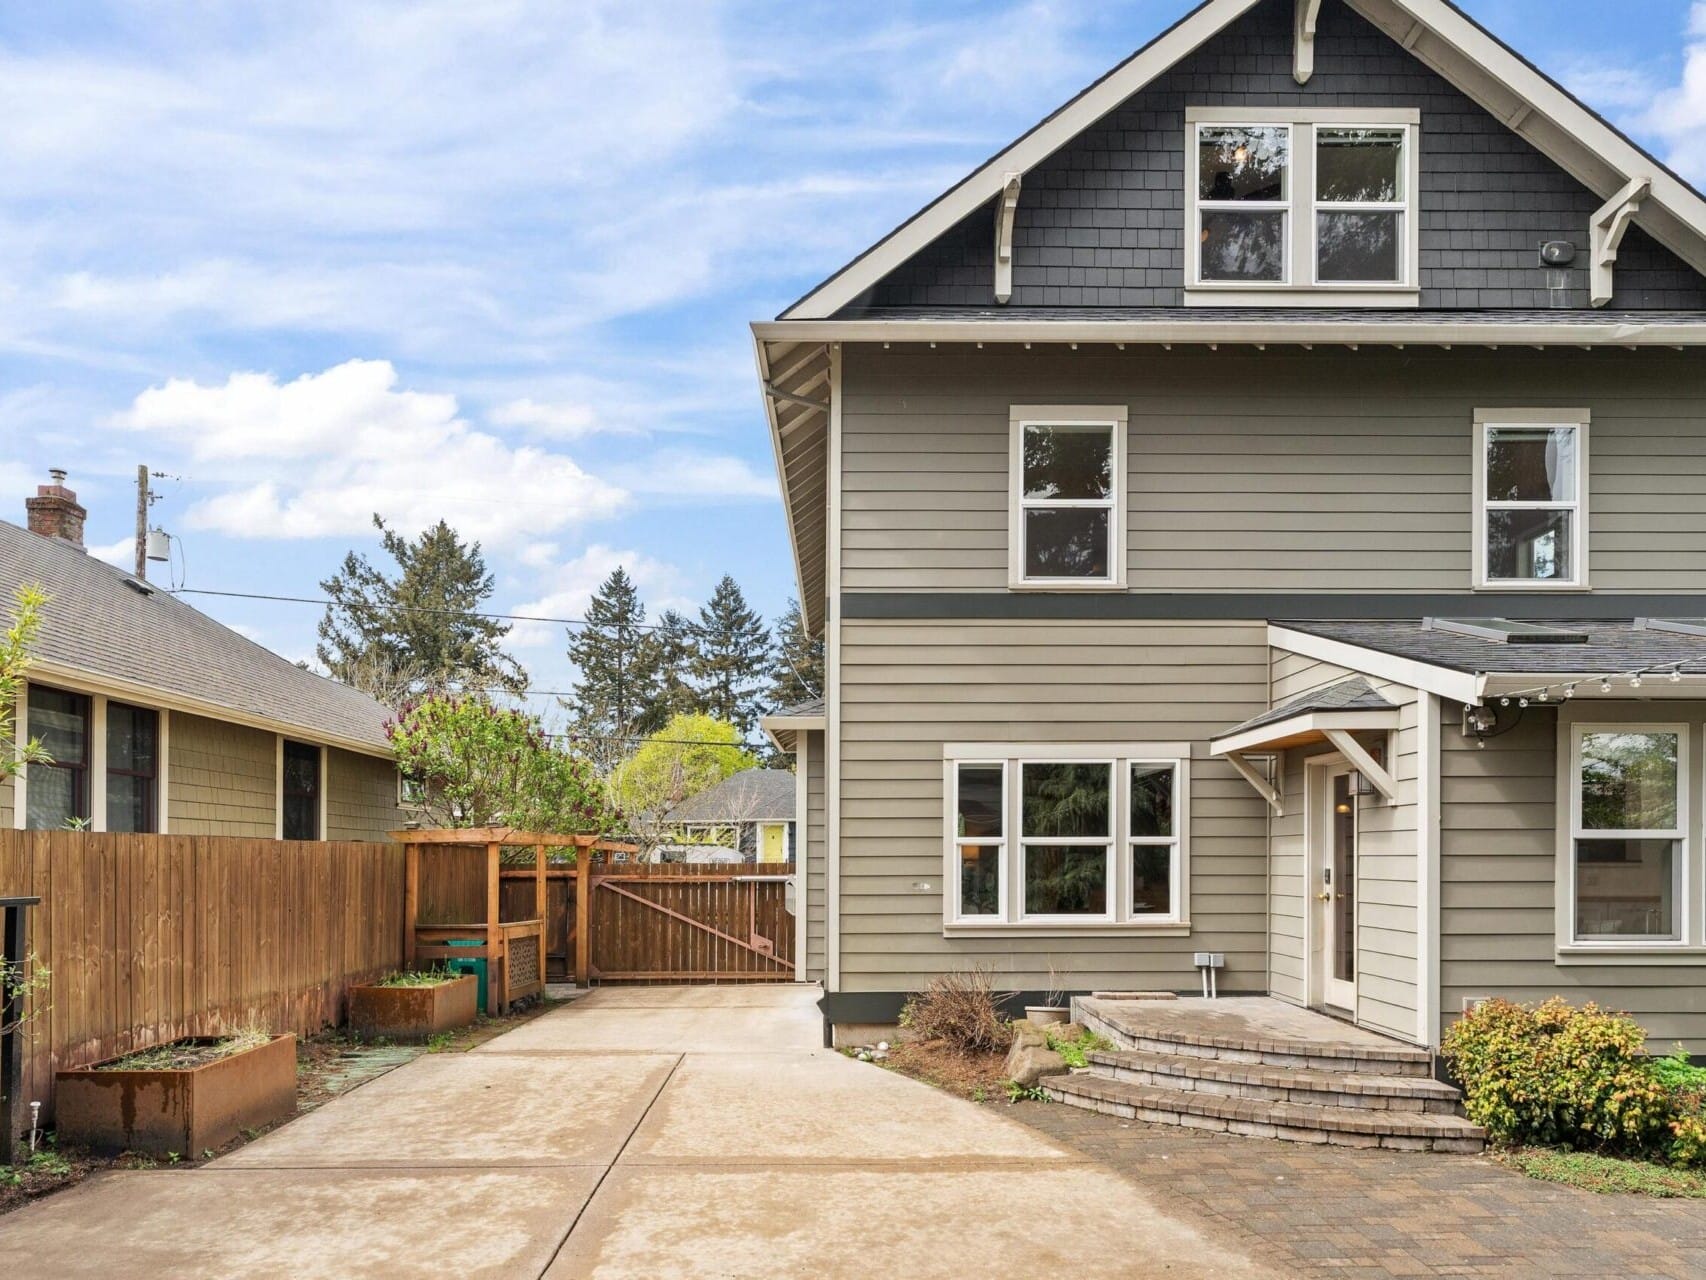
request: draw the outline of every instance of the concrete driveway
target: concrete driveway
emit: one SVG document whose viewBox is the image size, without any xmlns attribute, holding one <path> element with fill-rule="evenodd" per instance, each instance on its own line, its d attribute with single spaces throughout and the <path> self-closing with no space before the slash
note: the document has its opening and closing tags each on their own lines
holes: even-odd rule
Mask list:
<svg viewBox="0 0 1706 1280">
<path fill-rule="evenodd" d="M 1206 1238 L 1129 1181 L 999 1113 L 822 1049 L 815 988 L 769 987 L 605 988 L 465 1054 L 424 1056 L 202 1169 L 111 1174 L 0 1219 L 0 1275 L 99 1278 L 256 1276 L 737 1277 L 906 1275 L 916 1279 L 989 1275 L 1252 1277 L 1268 1274 L 1242 1254 Z"/>
</svg>

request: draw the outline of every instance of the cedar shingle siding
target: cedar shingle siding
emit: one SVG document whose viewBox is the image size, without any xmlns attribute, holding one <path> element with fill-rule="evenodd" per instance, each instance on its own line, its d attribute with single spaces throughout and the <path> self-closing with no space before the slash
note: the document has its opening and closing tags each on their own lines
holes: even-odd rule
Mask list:
<svg viewBox="0 0 1706 1280">
<path fill-rule="evenodd" d="M 277 738 L 270 732 L 175 712 L 170 721 L 168 795 L 169 831 L 174 834 L 228 835 L 271 838 L 277 834 Z"/>
<path fill-rule="evenodd" d="M 1600 199 L 1339 0 L 1325 0 L 1320 19 L 1314 75 L 1305 87 L 1292 78 L 1292 0 L 1267 0 L 1025 177 L 1014 230 L 1013 306 L 1166 306 L 1182 304 L 1186 106 L 1342 106 L 1421 109 L 1420 265 L 1423 309 L 1542 308 L 1553 305 L 1537 252 L 1543 240 L 1569 240 L 1579 247 L 1565 304 L 1588 306 L 1588 223 Z M 869 302 L 878 306 L 987 306 L 993 304 L 993 212 L 986 206 L 878 284 Z M 1638 228 L 1631 228 L 1618 256 L 1614 309 L 1693 309 L 1706 307 L 1706 281 Z"/>
<path fill-rule="evenodd" d="M 398 785 L 396 769 L 391 761 L 330 748 L 327 753 L 327 771 L 326 838 L 332 840 L 366 841 L 384 839 L 388 832 L 399 828 L 405 817 L 397 805 Z"/>
</svg>

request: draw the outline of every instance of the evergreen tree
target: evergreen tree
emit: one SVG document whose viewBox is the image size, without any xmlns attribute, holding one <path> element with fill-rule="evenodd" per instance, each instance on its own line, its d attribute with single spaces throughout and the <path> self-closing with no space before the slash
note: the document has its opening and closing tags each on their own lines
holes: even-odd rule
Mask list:
<svg viewBox="0 0 1706 1280">
<path fill-rule="evenodd" d="M 374 682 L 392 686 L 401 675 L 413 692 L 450 688 L 498 686 L 515 693 L 526 688 L 527 674 L 500 646 L 511 627 L 478 612 L 494 592 L 494 577 L 487 569 L 478 543 L 467 544 L 442 520 L 412 540 L 392 531 L 377 513 L 373 518 L 384 549 L 397 564 L 394 577 L 351 550 L 337 573 L 319 584 L 331 600 L 318 628 L 317 656 L 334 678 L 363 687 Z"/>
<path fill-rule="evenodd" d="M 701 709 L 738 729 L 745 740 L 750 738 L 763 708 L 764 692 L 769 682 L 772 643 L 762 618 L 748 606 L 742 592 L 731 576 L 725 575 L 716 587 L 710 601 L 701 609 L 696 631 L 696 648 L 691 668 L 698 690 Z"/>
<path fill-rule="evenodd" d="M 697 647 L 697 632 L 693 622 L 675 610 L 667 609 L 660 614 L 654 637 L 658 646 L 657 718 L 663 722 L 675 716 L 697 712 L 701 709 L 700 696 L 692 681 Z"/>
<path fill-rule="evenodd" d="M 584 628 L 570 632 L 567 655 L 578 669 L 573 701 L 563 704 L 575 715 L 574 730 L 593 738 L 594 757 L 612 762 L 633 748 L 633 740 L 656 731 L 667 718 L 659 700 L 661 644 L 650 628 L 645 627 L 645 608 L 632 581 L 621 566 L 613 571 L 591 599 Z"/>
<path fill-rule="evenodd" d="M 780 708 L 792 706 L 822 697 L 825 689 L 825 648 L 823 638 L 811 636 L 807 631 L 803 613 L 797 600 L 790 600 L 788 608 L 776 626 L 775 646 L 776 660 L 773 668 L 769 697 L 772 706 Z"/>
</svg>

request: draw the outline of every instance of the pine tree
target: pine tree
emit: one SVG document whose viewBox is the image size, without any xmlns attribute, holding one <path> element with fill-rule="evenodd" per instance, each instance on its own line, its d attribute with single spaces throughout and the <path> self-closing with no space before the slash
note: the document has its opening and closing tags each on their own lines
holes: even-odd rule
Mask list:
<svg viewBox="0 0 1706 1280">
<path fill-rule="evenodd" d="M 745 739 L 751 737 L 762 709 L 770 670 L 772 642 L 761 617 L 747 605 L 743 593 L 732 577 L 725 575 L 700 613 L 695 631 L 696 649 L 691 666 L 701 709 L 738 728 Z"/>
<path fill-rule="evenodd" d="M 619 565 L 594 594 L 586 614 L 586 626 L 570 633 L 567 655 L 578 669 L 573 701 L 563 704 L 574 714 L 576 731 L 594 738 L 597 758 L 613 760 L 633 748 L 633 740 L 656 731 L 667 718 L 659 702 L 661 644 L 645 622 L 645 608 L 631 579 Z"/>
<path fill-rule="evenodd" d="M 656 646 L 656 672 L 655 705 L 650 719 L 661 725 L 673 716 L 695 712 L 699 707 L 699 696 L 691 680 L 696 641 L 693 623 L 675 609 L 665 609 L 659 616 L 653 635 Z"/>
<path fill-rule="evenodd" d="M 788 707 L 822 697 L 825 689 L 825 648 L 823 638 L 811 636 L 807 631 L 802 611 L 797 600 L 790 600 L 787 610 L 776 625 L 775 646 L 776 659 L 772 673 L 769 699 L 773 707 Z"/>
<path fill-rule="evenodd" d="M 376 683 L 392 688 L 401 680 L 414 694 L 428 689 L 501 687 L 514 693 L 526 689 L 527 674 L 500 646 L 511 627 L 479 613 L 494 591 L 494 577 L 487 569 L 478 543 L 464 544 L 444 520 L 410 540 L 393 531 L 377 513 L 373 518 L 384 549 L 397 564 L 394 577 L 377 568 L 356 551 L 348 552 L 339 571 L 319 585 L 331 600 L 318 628 L 317 656 L 335 678 L 362 687 Z"/>
</svg>

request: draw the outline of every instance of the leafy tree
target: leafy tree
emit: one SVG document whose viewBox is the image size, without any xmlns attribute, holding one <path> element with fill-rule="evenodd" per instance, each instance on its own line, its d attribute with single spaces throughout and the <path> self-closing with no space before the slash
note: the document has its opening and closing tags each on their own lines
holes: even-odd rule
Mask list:
<svg viewBox="0 0 1706 1280">
<path fill-rule="evenodd" d="M 21 745 L 16 743 L 14 735 L 14 713 L 30 661 L 30 650 L 40 630 L 42 611 L 49 598 L 38 586 L 24 584 L 15 594 L 13 611 L 6 630 L 0 634 L 0 781 L 13 777 L 29 763 L 48 759 L 38 741 L 33 739 Z"/>
<path fill-rule="evenodd" d="M 600 832 L 612 821 L 605 789 L 588 762 L 553 745 L 536 718 L 520 710 L 499 707 L 482 697 L 436 693 L 410 705 L 387 728 L 398 769 L 418 790 L 422 809 L 436 826 L 458 828 L 495 826 L 554 833 Z"/>
<path fill-rule="evenodd" d="M 750 735 L 763 708 L 763 694 L 768 683 L 772 643 L 761 617 L 748 606 L 742 591 L 731 576 L 723 576 L 709 601 L 701 610 L 696 630 L 697 648 L 690 667 L 698 688 L 700 709 L 735 727 L 743 740 Z"/>
<path fill-rule="evenodd" d="M 588 608 L 585 627 L 570 634 L 567 656 L 578 668 L 573 701 L 563 704 L 575 715 L 574 730 L 592 739 L 594 758 L 613 760 L 631 749 L 632 739 L 660 728 L 667 716 L 660 703 L 662 644 L 645 623 L 645 609 L 629 576 L 618 566 L 598 589 Z"/>
<path fill-rule="evenodd" d="M 825 687 L 825 648 L 823 638 L 809 635 L 799 601 L 790 599 L 788 608 L 776 625 L 775 646 L 776 660 L 773 669 L 769 697 L 772 707 L 789 707 L 823 696 Z"/>
<path fill-rule="evenodd" d="M 673 715 L 661 729 L 652 735 L 618 768 L 613 783 L 614 792 L 634 832 L 651 839 L 664 825 L 669 811 L 687 798 L 740 771 L 757 766 L 757 759 L 743 747 L 741 734 L 735 726 L 702 712 Z"/>
<path fill-rule="evenodd" d="M 465 544 L 443 519 L 411 541 L 391 529 L 377 513 L 372 520 L 397 568 L 394 577 L 375 567 L 363 556 L 351 550 L 337 573 L 319 584 L 331 599 L 318 630 L 317 656 L 334 677 L 359 686 L 365 681 L 378 692 L 393 688 L 401 674 L 414 692 L 497 685 L 513 693 L 526 689 L 527 675 L 500 647 L 511 627 L 478 613 L 495 589 L 493 575 L 487 570 L 479 544 Z"/>
</svg>

